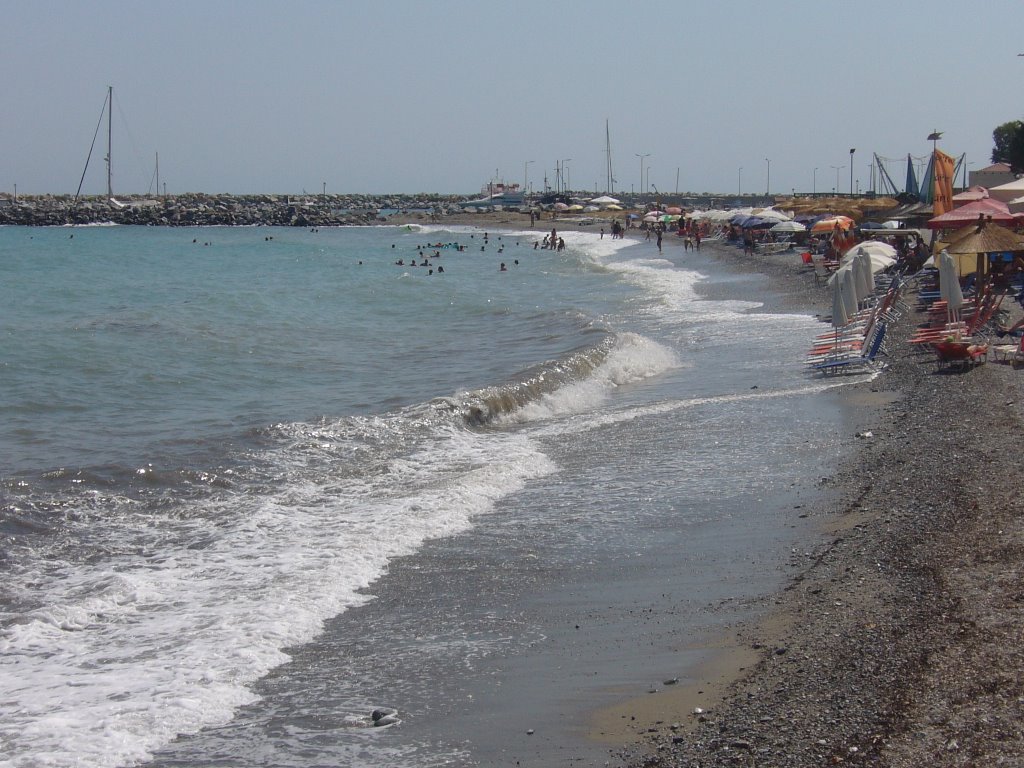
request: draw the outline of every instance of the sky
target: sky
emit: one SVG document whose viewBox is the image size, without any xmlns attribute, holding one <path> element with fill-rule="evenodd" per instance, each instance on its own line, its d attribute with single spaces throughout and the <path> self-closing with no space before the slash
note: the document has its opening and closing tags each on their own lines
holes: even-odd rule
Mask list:
<svg viewBox="0 0 1024 768">
<path fill-rule="evenodd" d="M 572 189 L 607 193 L 607 147 L 611 148 L 614 192 L 766 192 L 867 190 L 872 154 L 878 154 L 902 189 L 907 154 L 921 158 L 931 151 L 930 133 L 943 132 L 937 146 L 977 170 L 990 163 L 994 127 L 1023 117 L 1024 3 L 1019 0 L 802 1 L 526 0 L 359 0 L 0 0 L 0 66 L 4 107 L 0 128 L 0 192 L 74 194 L 79 186 L 109 86 L 113 86 L 112 163 L 114 194 L 167 193 L 409 193 L 476 194 L 490 179 L 526 184 L 536 191 L 555 183 L 557 166 Z M 104 123 L 81 187 L 83 194 L 102 194 L 106 187 Z M 161 190 L 154 182 L 158 155 Z"/>
</svg>

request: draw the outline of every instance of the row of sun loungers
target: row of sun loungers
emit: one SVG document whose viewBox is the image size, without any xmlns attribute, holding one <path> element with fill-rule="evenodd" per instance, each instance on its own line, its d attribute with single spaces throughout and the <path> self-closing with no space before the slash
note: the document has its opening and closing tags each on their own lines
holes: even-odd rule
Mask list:
<svg viewBox="0 0 1024 768">
<path fill-rule="evenodd" d="M 878 358 L 887 354 L 887 328 L 912 308 L 902 298 L 911 282 L 918 288 L 916 310 L 924 313 L 924 320 L 910 335 L 909 344 L 934 355 L 939 369 L 950 367 L 969 367 L 985 362 L 991 349 L 1000 357 L 1014 364 L 1024 361 L 1024 339 L 1010 338 L 1011 343 L 990 344 L 991 335 L 996 331 L 1005 292 L 992 290 L 990 285 L 983 285 L 979 295 L 965 297 L 964 303 L 953 312 L 933 285 L 932 275 L 919 273 L 910 277 L 876 275 L 876 292 L 848 322 L 816 336 L 807 355 L 807 366 L 813 371 L 824 374 L 880 371 L 885 365 Z M 1019 298 L 1024 304 L 1024 290 Z"/>
</svg>

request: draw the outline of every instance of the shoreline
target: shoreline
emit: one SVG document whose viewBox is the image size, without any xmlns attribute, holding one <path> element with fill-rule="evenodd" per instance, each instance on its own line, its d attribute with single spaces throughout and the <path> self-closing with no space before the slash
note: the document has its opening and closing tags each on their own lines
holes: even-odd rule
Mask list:
<svg viewBox="0 0 1024 768">
<path fill-rule="evenodd" d="M 695 679 L 594 710 L 582 705 L 588 741 L 608 748 L 615 764 L 636 768 L 762 764 L 797 767 L 852 762 L 915 768 L 924 760 L 949 766 L 1024 761 L 1024 687 L 1018 671 L 1024 667 L 1024 619 L 1015 610 L 1024 597 L 1024 578 L 1017 573 L 1024 556 L 1024 513 L 1020 482 L 1011 469 L 1024 425 L 1024 376 L 1010 366 L 993 361 L 970 370 L 937 372 L 932 353 L 913 348 L 906 341 L 920 318 L 911 309 L 891 329 L 889 368 L 870 382 L 843 386 L 839 395 L 851 421 L 849 456 L 832 476 L 807 479 L 824 493 L 800 512 L 822 533 L 798 553 L 782 587 L 749 619 L 741 619 L 697 648 L 711 653 L 695 670 Z M 707 243 L 700 253 L 745 274 L 762 275 L 776 298 L 766 309 L 828 315 L 831 297 L 793 252 L 747 256 L 733 246 Z M 513 223 L 472 217 L 459 223 L 502 230 Z M 664 257 L 678 257 L 683 243 L 668 236 Z M 1008 299 L 1002 306 L 1017 320 L 1022 309 Z"/>
<path fill-rule="evenodd" d="M 998 467 L 1017 450 L 1024 425 L 1024 379 L 1019 371 L 994 361 L 964 372 L 938 373 L 930 353 L 913 350 L 906 341 L 918 318 L 911 311 L 896 324 L 888 369 L 869 383 L 842 387 L 844 403 L 853 408 L 860 435 L 847 462 L 822 483 L 833 492 L 827 501 L 803 510 L 827 532 L 822 546 L 802 554 L 804 565 L 759 619 L 741 624 L 720 641 L 734 649 L 723 654 L 702 681 L 711 705 L 698 715 L 684 692 L 667 704 L 651 698 L 634 702 L 633 746 L 625 746 L 618 758 L 631 767 L 722 766 L 736 763 L 807 766 L 859 761 L 892 766 L 991 764 L 1024 759 L 1021 719 L 1024 620 L 1015 609 L 1024 595 L 1024 580 L 1018 572 L 1024 549 L 1020 479 Z M 787 304 L 826 312 L 827 294 L 800 265 L 795 254 L 743 256 L 737 248 L 714 247 L 714 258 L 765 274 Z M 724 676 L 729 683 L 709 688 Z"/>
</svg>

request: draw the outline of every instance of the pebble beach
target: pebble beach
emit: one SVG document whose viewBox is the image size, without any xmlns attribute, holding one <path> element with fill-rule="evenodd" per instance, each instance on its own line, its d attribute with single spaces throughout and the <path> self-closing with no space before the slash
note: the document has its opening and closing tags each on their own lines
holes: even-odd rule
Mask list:
<svg viewBox="0 0 1024 768">
<path fill-rule="evenodd" d="M 844 402 L 854 415 L 848 460 L 830 476 L 807 476 L 806 484 L 819 490 L 819 500 L 798 510 L 821 530 L 822 538 L 792 552 L 788 585 L 756 608 L 759 619 L 737 623 L 709 645 L 714 654 L 694 680 L 667 680 L 644 695 L 599 712 L 591 721 L 591 738 L 609 746 L 608 766 L 653 767 L 878 765 L 899 768 L 930 764 L 936 766 L 1019 765 L 1024 759 L 1023 617 L 1018 609 L 1023 596 L 1024 527 L 1017 454 L 1024 423 L 1024 371 L 994 359 L 973 368 L 939 370 L 933 354 L 907 342 L 923 315 L 914 310 L 915 293 L 904 296 L 909 309 L 892 329 L 885 371 L 869 383 L 843 387 Z M 707 242 L 701 250 L 738 271 L 760 273 L 781 300 L 777 309 L 829 314 L 830 296 L 794 251 L 750 256 L 733 246 Z M 489 213 L 483 227 L 516 226 L 518 217 Z M 1022 308 L 1008 298 L 1002 305 L 1008 323 L 1019 320 Z M 683 245 L 674 237 L 667 237 L 666 252 Z M 468 216 L 465 223 L 481 224 L 480 214 Z"/>
<path fill-rule="evenodd" d="M 1024 550 L 1018 452 L 1024 414 L 1024 379 L 1020 370 L 994 360 L 968 370 L 938 370 L 932 353 L 913 349 L 906 340 L 920 318 L 911 311 L 897 323 L 886 370 L 869 384 L 847 387 L 845 396 L 860 415 L 849 461 L 831 476 L 806 480 L 827 490 L 827 501 L 800 511 L 818 522 L 826 534 L 822 546 L 792 553 L 797 575 L 765 605 L 763 619 L 732 629 L 718 665 L 686 695 L 623 707 L 619 717 L 630 722 L 636 742 L 617 755 L 627 766 L 821 766 L 825 765 L 944 766 L 1019 765 L 1024 758 L 1024 687 L 1021 683 L 1024 585 L 1020 571 Z M 728 246 L 713 246 L 718 259 L 764 273 L 790 304 L 827 314 L 827 290 L 800 266 L 796 253 L 748 257 Z M 1020 307 L 1006 300 L 1013 321 L 1020 316 Z"/>
</svg>

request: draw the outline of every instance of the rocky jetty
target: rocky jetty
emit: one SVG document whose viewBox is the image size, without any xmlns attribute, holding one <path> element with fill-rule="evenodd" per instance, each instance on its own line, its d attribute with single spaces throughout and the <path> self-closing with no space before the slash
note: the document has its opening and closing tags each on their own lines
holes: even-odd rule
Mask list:
<svg viewBox="0 0 1024 768">
<path fill-rule="evenodd" d="M 374 224 L 387 220 L 388 215 L 396 212 L 405 218 L 436 219 L 460 210 L 458 204 L 465 197 L 434 195 L 392 195 L 382 196 L 360 195 L 216 195 L 195 193 L 168 197 L 125 197 L 112 202 L 102 197 L 42 196 L 0 196 L 0 224 L 37 226 L 101 224 L 106 223 L 151 226 L 285 226 L 308 227 Z"/>
</svg>

